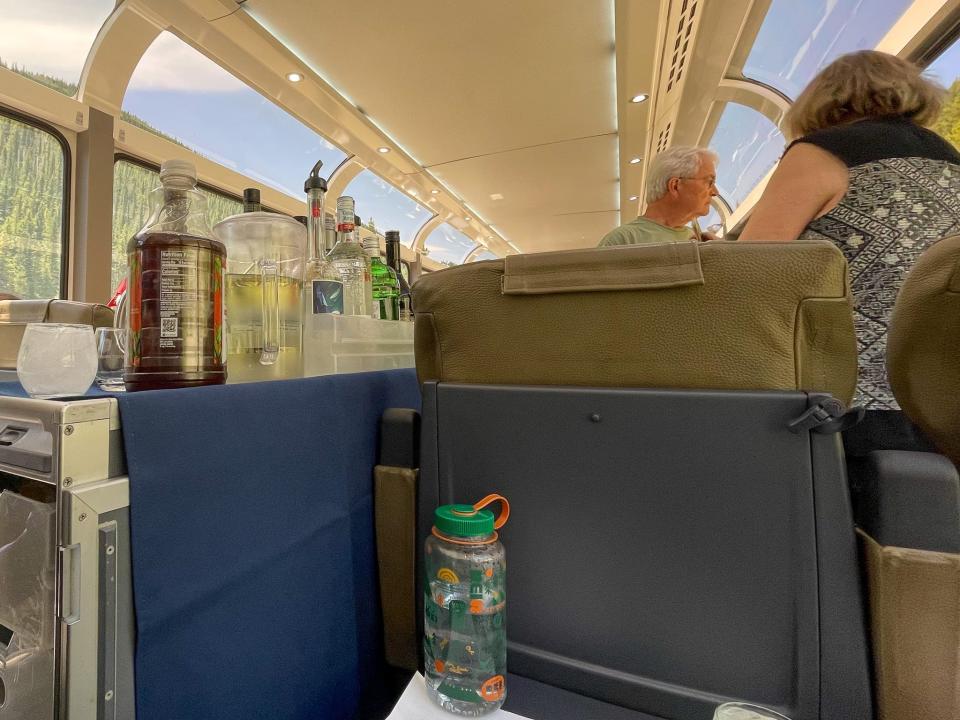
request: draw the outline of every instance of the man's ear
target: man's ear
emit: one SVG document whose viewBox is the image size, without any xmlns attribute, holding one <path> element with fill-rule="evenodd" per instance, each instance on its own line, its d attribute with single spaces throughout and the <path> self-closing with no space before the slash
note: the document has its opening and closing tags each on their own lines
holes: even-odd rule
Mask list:
<svg viewBox="0 0 960 720">
<path fill-rule="evenodd" d="M 667 187 L 668 191 L 672 194 L 677 193 L 679 189 L 680 178 L 673 177 L 668 180 Z"/>
</svg>

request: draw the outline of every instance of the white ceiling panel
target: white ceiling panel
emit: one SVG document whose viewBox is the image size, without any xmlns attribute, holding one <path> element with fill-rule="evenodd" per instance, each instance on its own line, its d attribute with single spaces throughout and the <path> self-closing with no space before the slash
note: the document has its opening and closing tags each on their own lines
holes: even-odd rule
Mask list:
<svg viewBox="0 0 960 720">
<path fill-rule="evenodd" d="M 475 212 L 496 227 L 501 234 L 524 252 L 542 251 L 556 247 L 581 247 L 595 245 L 603 234 L 616 226 L 618 213 L 618 182 L 616 176 L 618 144 L 616 134 L 552 144 L 454 162 L 432 168 L 431 172 L 468 201 Z"/>
<path fill-rule="evenodd" d="M 362 110 L 425 166 L 495 152 L 616 131 L 613 0 L 491 0 L 466 4 L 447 0 L 379 0 L 360 3 L 324 3 L 295 0 L 248 0 L 242 7 Z"/>
</svg>

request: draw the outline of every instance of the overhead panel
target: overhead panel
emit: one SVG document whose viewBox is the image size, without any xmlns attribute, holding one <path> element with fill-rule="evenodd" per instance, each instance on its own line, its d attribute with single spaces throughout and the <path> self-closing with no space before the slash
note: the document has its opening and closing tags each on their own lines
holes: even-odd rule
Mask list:
<svg viewBox="0 0 960 720">
<path fill-rule="evenodd" d="M 445 0 L 380 0 L 363 3 L 304 3 L 297 0 L 247 0 L 241 7 L 372 120 L 388 136 L 438 179 L 450 178 L 450 190 L 524 251 L 541 241 L 521 234 L 486 196 L 469 189 L 484 182 L 463 177 L 449 165 L 545 146 L 562 145 L 592 138 L 614 137 L 617 130 L 615 76 L 613 0 L 494 0 L 466 5 Z M 566 167 L 561 174 L 528 167 L 522 177 L 537 176 L 537 187 L 525 185 L 519 194 L 529 194 L 525 212 L 544 220 L 565 211 L 566 176 L 577 177 L 581 188 L 614 187 L 618 171 L 616 142 L 611 151 L 582 164 Z M 616 190 L 593 205 L 581 205 L 583 210 L 598 213 L 617 209 Z M 504 172 L 495 161 L 490 172 Z"/>
<path fill-rule="evenodd" d="M 611 170 L 617 163 L 617 137 L 613 133 L 603 136 L 553 144 L 459 161 L 434 168 L 434 172 L 440 179 L 471 199 L 471 206 L 495 225 L 498 232 L 525 251 L 536 252 L 562 247 L 594 247 L 606 232 L 617 225 L 618 187 L 616 176 Z"/>
</svg>

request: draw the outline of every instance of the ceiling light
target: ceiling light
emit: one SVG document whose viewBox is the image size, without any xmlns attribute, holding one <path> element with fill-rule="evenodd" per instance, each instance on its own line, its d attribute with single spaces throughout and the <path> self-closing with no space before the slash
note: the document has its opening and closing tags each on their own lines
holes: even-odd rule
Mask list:
<svg viewBox="0 0 960 720">
<path fill-rule="evenodd" d="M 471 218 L 469 216 L 465 216 L 464 219 L 465 221 L 470 222 Z"/>
<path fill-rule="evenodd" d="M 641 162 L 643 158 L 639 157 L 634 157 L 629 160 L 630 165 L 631 164 L 637 164 Z"/>
<path fill-rule="evenodd" d="M 649 95 L 645 93 L 641 93 L 631 98 L 630 103 L 641 103 L 645 101 L 649 98 Z"/>
<path fill-rule="evenodd" d="M 416 196 L 418 195 L 418 191 L 414 188 L 413 188 L 409 190 L 409 194 L 412 196 Z"/>
<path fill-rule="evenodd" d="M 386 147 L 380 147 L 376 149 L 379 151 L 377 152 L 384 154 L 390 152 L 390 148 Z"/>
<path fill-rule="evenodd" d="M 499 193 L 494 193 L 489 196 L 491 200 L 498 201 L 503 199 L 503 195 Z"/>
<path fill-rule="evenodd" d="M 303 75 L 298 72 L 291 72 L 286 75 L 287 80 L 294 83 L 299 82 L 303 79 Z"/>
<path fill-rule="evenodd" d="M 630 201 L 634 201 L 638 200 L 638 196 L 634 195 L 635 196 L 631 196 L 627 199 Z"/>
<path fill-rule="evenodd" d="M 439 194 L 439 190 L 437 189 L 432 189 L 431 192 L 431 194 L 435 195 Z"/>
</svg>

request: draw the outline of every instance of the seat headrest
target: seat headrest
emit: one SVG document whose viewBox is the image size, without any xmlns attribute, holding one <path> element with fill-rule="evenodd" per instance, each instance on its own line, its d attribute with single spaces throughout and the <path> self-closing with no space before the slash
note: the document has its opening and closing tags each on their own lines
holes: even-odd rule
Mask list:
<svg viewBox="0 0 960 720">
<path fill-rule="evenodd" d="M 960 236 L 953 236 L 940 241 L 924 252 L 906 278 L 897 297 L 888 331 L 887 370 L 893 393 L 904 412 L 956 463 L 960 463 Z"/>
<path fill-rule="evenodd" d="M 724 389 L 798 389 L 827 392 L 848 403 L 856 385 L 856 351 L 846 265 L 842 252 L 828 242 L 788 243 L 675 243 L 544 253 L 469 264 L 426 275 L 413 286 L 416 362 L 420 380 L 503 384 Z"/>
</svg>

